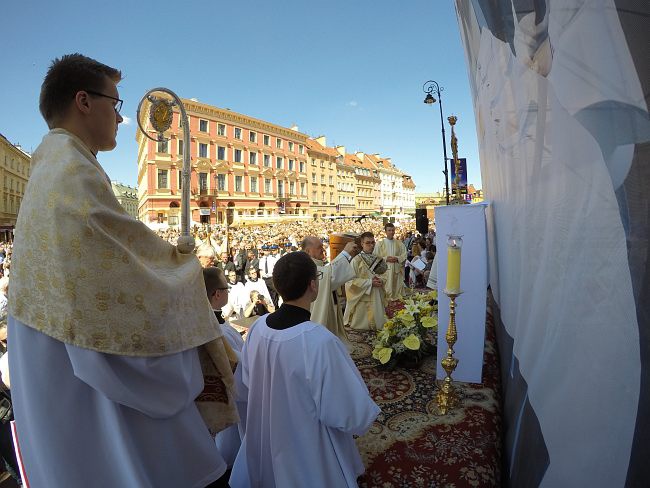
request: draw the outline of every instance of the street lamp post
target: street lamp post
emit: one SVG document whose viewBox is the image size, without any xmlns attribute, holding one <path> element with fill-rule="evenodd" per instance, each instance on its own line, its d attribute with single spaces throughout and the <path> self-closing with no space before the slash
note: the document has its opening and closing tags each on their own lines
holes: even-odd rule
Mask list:
<svg viewBox="0 0 650 488">
<path fill-rule="evenodd" d="M 436 100 L 431 93 L 435 91 L 437 94 L 440 110 L 440 115 L 442 134 L 444 162 L 444 169 L 443 173 L 445 176 L 445 181 L 446 203 L 448 206 L 450 202 L 449 193 L 448 168 L 448 162 L 446 150 L 446 143 L 442 104 L 441 93 L 445 88 L 440 87 L 436 81 L 430 80 L 423 85 L 423 91 L 427 94 L 424 100 L 424 103 L 430 105 L 436 102 Z"/>
</svg>

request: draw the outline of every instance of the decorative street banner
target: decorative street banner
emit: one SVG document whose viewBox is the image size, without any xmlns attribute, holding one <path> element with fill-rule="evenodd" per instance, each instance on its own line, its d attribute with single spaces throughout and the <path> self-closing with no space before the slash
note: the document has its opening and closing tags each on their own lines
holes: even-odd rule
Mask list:
<svg viewBox="0 0 650 488">
<path fill-rule="evenodd" d="M 459 186 L 461 194 L 467 194 L 468 185 L 467 184 L 467 173 L 466 158 L 458 158 L 459 166 L 459 181 L 457 185 L 455 177 L 456 175 L 456 167 L 455 163 L 453 159 L 450 160 L 451 172 L 451 184 L 452 194 L 455 194 L 457 190 L 457 186 Z"/>
</svg>

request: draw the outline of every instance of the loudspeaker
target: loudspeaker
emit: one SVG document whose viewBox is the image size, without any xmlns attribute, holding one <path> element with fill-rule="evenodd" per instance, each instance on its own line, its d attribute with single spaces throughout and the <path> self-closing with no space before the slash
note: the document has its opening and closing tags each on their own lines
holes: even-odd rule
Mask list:
<svg viewBox="0 0 650 488">
<path fill-rule="evenodd" d="M 422 235 L 426 235 L 429 231 L 428 226 L 429 228 L 429 220 L 427 217 L 427 213 L 426 209 L 416 209 L 416 228 L 418 232 Z"/>
</svg>

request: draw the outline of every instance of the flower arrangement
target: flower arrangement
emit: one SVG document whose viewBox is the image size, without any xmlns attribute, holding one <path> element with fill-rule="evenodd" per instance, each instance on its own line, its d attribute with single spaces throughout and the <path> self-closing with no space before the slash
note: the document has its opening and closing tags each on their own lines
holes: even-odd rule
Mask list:
<svg viewBox="0 0 650 488">
<path fill-rule="evenodd" d="M 437 290 L 427 293 L 417 293 L 401 301 L 403 308 L 396 312 L 391 319 L 386 322 L 383 329 L 377 332 L 372 355 L 383 365 L 395 365 L 400 357 L 410 356 L 417 362 L 425 355 L 433 351 L 433 347 L 426 340 L 429 333 L 436 334 L 438 323 L 437 317 L 434 313 L 437 309 Z"/>
</svg>

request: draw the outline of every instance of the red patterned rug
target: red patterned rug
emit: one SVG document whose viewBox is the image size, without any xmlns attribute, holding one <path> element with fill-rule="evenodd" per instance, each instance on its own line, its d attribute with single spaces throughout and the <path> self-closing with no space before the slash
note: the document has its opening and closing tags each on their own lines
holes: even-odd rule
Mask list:
<svg viewBox="0 0 650 488">
<path fill-rule="evenodd" d="M 461 405 L 444 417 L 438 414 L 435 397 L 436 356 L 425 358 L 418 369 L 398 368 L 392 371 L 377 369 L 378 362 L 371 357 L 374 332 L 347 331 L 354 346 L 352 356 L 362 375 L 374 400 L 383 410 L 367 434 L 356 440 L 366 468 L 366 474 L 358 481 L 361 488 L 454 487 L 500 487 L 501 445 L 501 422 L 499 360 L 496 346 L 492 316 L 488 309 L 482 384 L 455 383 Z M 389 315 L 395 311 L 396 304 L 390 304 Z"/>
</svg>

